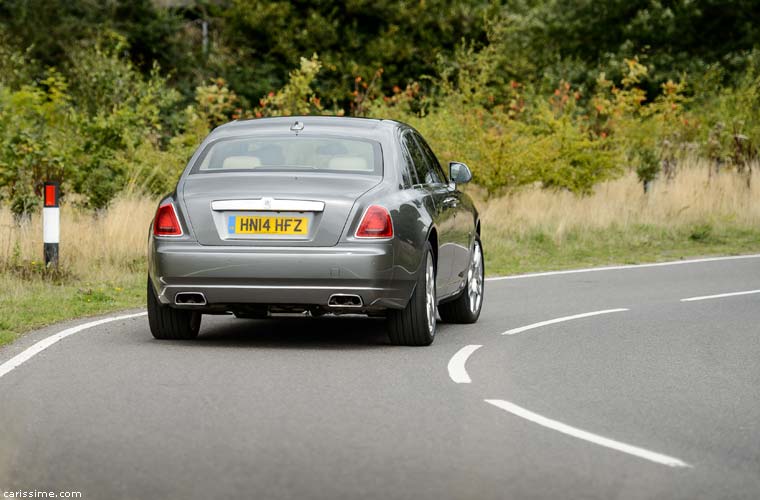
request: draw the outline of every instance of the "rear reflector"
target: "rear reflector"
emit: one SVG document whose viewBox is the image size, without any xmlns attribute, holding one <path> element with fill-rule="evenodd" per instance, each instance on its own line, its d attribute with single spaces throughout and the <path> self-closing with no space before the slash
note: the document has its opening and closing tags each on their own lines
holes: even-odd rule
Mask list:
<svg viewBox="0 0 760 500">
<path fill-rule="evenodd" d="M 153 234 L 157 236 L 182 236 L 182 231 L 174 209 L 173 204 L 169 203 L 159 207 L 154 219 Z"/>
<path fill-rule="evenodd" d="M 391 218 L 387 209 L 377 205 L 373 205 L 367 209 L 356 233 L 356 238 L 389 238 L 393 237 L 393 227 Z"/>
<path fill-rule="evenodd" d="M 44 183 L 44 192 L 43 197 L 44 203 L 44 207 L 58 207 L 58 183 Z"/>
</svg>

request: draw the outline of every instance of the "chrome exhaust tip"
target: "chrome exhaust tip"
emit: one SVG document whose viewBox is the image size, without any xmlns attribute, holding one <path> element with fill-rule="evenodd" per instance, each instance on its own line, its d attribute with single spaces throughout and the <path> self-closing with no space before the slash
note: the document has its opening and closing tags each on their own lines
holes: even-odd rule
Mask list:
<svg viewBox="0 0 760 500">
<path fill-rule="evenodd" d="M 192 306 L 205 306 L 207 302 L 204 294 L 199 292 L 178 292 L 175 296 L 175 305 Z"/>
<path fill-rule="evenodd" d="M 363 301 L 359 295 L 351 294 L 334 294 L 329 297 L 328 302 L 328 307 L 343 308 L 357 308 L 363 306 Z"/>
</svg>

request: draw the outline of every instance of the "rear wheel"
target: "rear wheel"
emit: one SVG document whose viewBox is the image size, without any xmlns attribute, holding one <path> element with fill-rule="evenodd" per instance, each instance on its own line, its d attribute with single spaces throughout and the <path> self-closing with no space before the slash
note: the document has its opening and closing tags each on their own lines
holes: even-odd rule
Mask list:
<svg viewBox="0 0 760 500">
<path fill-rule="evenodd" d="M 466 285 L 459 297 L 452 301 L 441 304 L 438 308 L 442 321 L 449 323 L 458 323 L 463 324 L 474 323 L 478 320 L 482 306 L 484 287 L 484 268 L 482 247 L 479 238 L 476 238 L 474 244 L 469 266 L 467 272 Z"/>
<path fill-rule="evenodd" d="M 148 279 L 147 288 L 147 304 L 149 324 L 152 335 L 157 339 L 194 339 L 198 335 L 201 319 L 201 314 L 195 311 L 176 309 L 163 305 L 159 302 L 152 285 Z"/>
<path fill-rule="evenodd" d="M 389 310 L 387 316 L 388 331 L 391 342 L 396 345 L 417 346 L 423 346 L 430 345 L 434 339 L 436 328 L 436 305 L 435 272 L 431 245 L 427 242 L 424 263 L 413 293 L 406 307 L 402 310 Z"/>
</svg>

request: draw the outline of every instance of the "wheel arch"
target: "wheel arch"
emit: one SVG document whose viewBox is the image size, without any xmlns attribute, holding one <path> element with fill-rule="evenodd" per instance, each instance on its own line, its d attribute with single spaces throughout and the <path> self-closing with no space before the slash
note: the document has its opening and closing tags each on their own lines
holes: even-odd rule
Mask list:
<svg viewBox="0 0 760 500">
<path fill-rule="evenodd" d="M 438 242 L 438 234 L 437 230 L 434 225 L 431 225 L 427 236 L 426 241 L 430 243 L 433 253 L 434 267 L 437 274 L 438 268 L 438 255 L 439 251 Z"/>
</svg>

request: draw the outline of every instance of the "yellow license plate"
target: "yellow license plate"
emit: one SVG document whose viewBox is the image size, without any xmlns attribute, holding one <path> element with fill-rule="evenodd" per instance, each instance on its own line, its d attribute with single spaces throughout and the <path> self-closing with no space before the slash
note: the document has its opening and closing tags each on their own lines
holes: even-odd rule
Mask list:
<svg viewBox="0 0 760 500">
<path fill-rule="evenodd" d="M 287 235 L 308 235 L 308 218 L 302 217 L 268 216 L 229 216 L 228 230 L 230 234 L 264 234 Z"/>
</svg>

